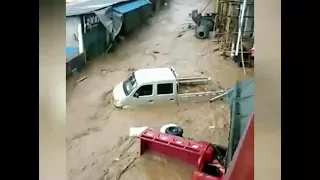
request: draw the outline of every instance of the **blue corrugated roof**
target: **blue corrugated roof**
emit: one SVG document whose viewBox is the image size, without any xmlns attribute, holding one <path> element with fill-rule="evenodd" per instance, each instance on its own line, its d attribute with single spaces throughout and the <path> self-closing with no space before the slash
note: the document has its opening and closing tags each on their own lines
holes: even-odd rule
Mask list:
<svg viewBox="0 0 320 180">
<path fill-rule="evenodd" d="M 82 1 L 74 3 L 67 3 L 66 6 L 66 16 L 72 16 L 84 14 L 91 13 L 97 10 L 105 8 L 109 6 L 115 5 L 115 4 L 127 1 L 132 1 L 130 0 L 84 0 L 86 1 Z"/>
<path fill-rule="evenodd" d="M 116 11 L 120 13 L 126 13 L 139 8 L 146 5 L 150 4 L 152 3 L 146 0 L 135 0 L 137 1 L 128 2 L 121 4 L 116 5 L 112 8 Z"/>
</svg>

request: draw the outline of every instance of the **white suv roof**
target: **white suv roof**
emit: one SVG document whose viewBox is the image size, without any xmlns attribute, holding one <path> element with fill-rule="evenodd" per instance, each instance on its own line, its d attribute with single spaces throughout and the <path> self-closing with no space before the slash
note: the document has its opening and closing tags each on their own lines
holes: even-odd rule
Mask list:
<svg viewBox="0 0 320 180">
<path fill-rule="evenodd" d="M 158 81 L 175 81 L 176 79 L 176 78 L 174 74 L 170 68 L 152 68 L 148 69 L 140 69 L 136 71 L 135 70 L 135 75 L 136 81 L 140 84 L 152 83 Z"/>
</svg>

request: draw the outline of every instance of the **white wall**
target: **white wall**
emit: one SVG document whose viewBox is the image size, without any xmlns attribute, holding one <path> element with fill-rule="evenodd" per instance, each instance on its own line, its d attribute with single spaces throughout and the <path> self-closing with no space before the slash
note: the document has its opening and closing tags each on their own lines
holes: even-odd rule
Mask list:
<svg viewBox="0 0 320 180">
<path fill-rule="evenodd" d="M 79 15 L 74 17 L 66 17 L 66 46 L 69 47 L 79 47 L 79 43 L 78 41 L 74 39 L 74 34 L 78 34 L 78 24 L 82 23 L 81 22 Z"/>
</svg>

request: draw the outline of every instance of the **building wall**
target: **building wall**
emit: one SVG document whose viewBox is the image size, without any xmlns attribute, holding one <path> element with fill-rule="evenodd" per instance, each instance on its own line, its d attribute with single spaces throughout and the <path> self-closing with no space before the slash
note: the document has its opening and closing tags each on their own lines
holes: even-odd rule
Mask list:
<svg viewBox="0 0 320 180">
<path fill-rule="evenodd" d="M 69 47 L 79 47 L 79 42 L 75 39 L 75 35 L 76 37 L 78 33 L 78 24 L 82 23 L 79 16 L 75 16 L 73 17 L 66 17 L 66 46 Z"/>
<path fill-rule="evenodd" d="M 78 24 L 82 24 L 84 49 L 86 53 L 86 55 L 89 60 L 92 58 L 104 53 L 108 46 L 110 42 L 107 42 L 108 38 L 107 36 L 109 35 L 106 29 L 93 12 L 92 14 L 86 14 L 77 16 L 67 17 L 66 18 L 66 46 L 69 47 L 79 47 L 79 43 L 77 39 L 76 39 L 78 35 Z"/>
<path fill-rule="evenodd" d="M 80 54 L 75 57 L 70 61 L 66 63 L 66 75 L 68 76 L 72 74 L 74 70 L 78 72 L 82 70 L 81 69 L 85 66 L 86 62 L 86 57 L 85 53 L 82 53 Z"/>
</svg>

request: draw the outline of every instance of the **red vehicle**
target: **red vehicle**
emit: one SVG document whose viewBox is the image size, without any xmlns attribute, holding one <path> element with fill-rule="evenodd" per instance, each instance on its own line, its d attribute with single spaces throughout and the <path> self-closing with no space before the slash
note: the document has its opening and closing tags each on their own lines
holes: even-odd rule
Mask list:
<svg viewBox="0 0 320 180">
<path fill-rule="evenodd" d="M 192 175 L 192 180 L 253 180 L 253 145 L 254 129 L 253 127 L 254 117 L 252 116 L 246 129 L 244 135 L 241 139 L 226 173 L 221 161 L 221 156 L 220 158 L 216 151 L 222 151 L 218 147 L 207 142 L 198 142 L 186 139 L 186 138 L 175 136 L 170 134 L 162 133 L 153 129 L 147 129 L 139 135 L 140 141 L 140 155 L 142 155 L 146 150 L 155 152 L 174 158 L 178 159 L 186 163 L 194 166 L 195 168 Z"/>
<path fill-rule="evenodd" d="M 192 174 L 192 180 L 253 180 L 254 160 L 254 116 L 252 112 L 251 117 L 247 120 L 232 118 L 231 117 L 229 141 L 228 147 L 224 147 L 206 142 L 200 142 L 192 140 L 172 134 L 162 133 L 156 130 L 149 128 L 147 129 L 139 135 L 140 141 L 140 155 L 147 151 L 151 151 L 168 156 L 172 158 L 178 159 L 188 164 L 193 165 L 195 169 Z M 238 101 L 241 96 L 241 92 L 246 101 L 247 99 L 254 96 L 244 90 L 237 87 L 244 87 L 237 82 L 233 96 L 228 98 L 233 100 L 231 102 L 231 116 L 236 117 L 245 117 L 240 111 L 238 106 L 243 103 Z M 248 106 L 253 108 L 253 104 L 245 104 L 244 110 L 248 111 L 252 110 Z M 252 83 L 247 81 L 248 82 L 243 83 L 245 86 Z"/>
<path fill-rule="evenodd" d="M 194 141 L 181 137 L 169 134 L 163 133 L 159 131 L 149 128 L 139 135 L 140 140 L 140 156 L 146 151 L 151 151 L 155 152 L 174 158 L 178 159 L 186 163 L 195 167 L 195 170 L 193 174 L 194 180 L 198 180 L 204 179 L 200 177 L 209 175 L 211 178 L 207 180 L 221 180 L 224 175 L 224 169 L 219 160 L 215 155 L 216 149 L 206 142 L 198 142 Z"/>
</svg>

